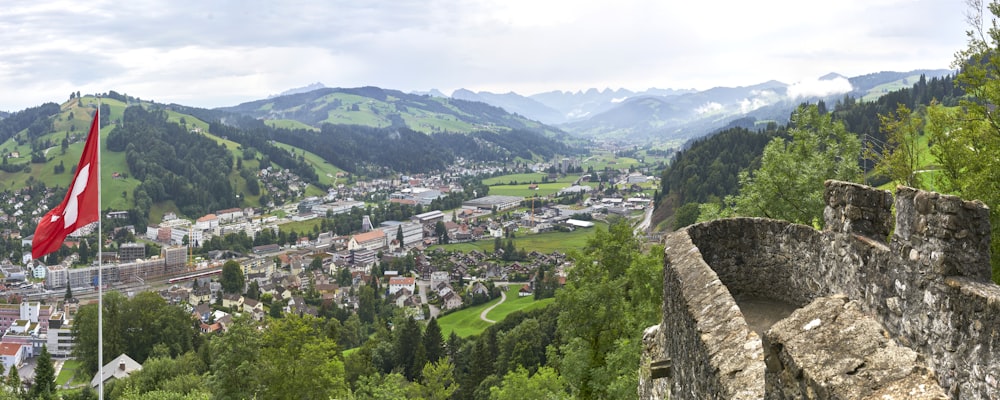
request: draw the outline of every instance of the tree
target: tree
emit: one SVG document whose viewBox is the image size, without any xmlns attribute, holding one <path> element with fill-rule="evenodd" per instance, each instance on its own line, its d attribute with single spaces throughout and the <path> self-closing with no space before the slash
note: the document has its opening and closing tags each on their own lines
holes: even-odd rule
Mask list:
<svg viewBox="0 0 1000 400">
<path fill-rule="evenodd" d="M 428 363 L 429 362 L 437 362 L 444 354 L 444 348 L 441 330 L 435 318 L 431 318 L 426 327 L 423 334 L 423 345 Z"/>
<path fill-rule="evenodd" d="M 875 171 L 889 177 L 899 184 L 917 188 L 922 186 L 920 178 L 917 172 L 920 167 L 920 156 L 921 152 L 917 146 L 919 137 L 923 130 L 923 118 L 919 115 L 914 115 L 906 105 L 899 103 L 895 112 L 884 115 L 879 115 L 881 130 L 886 134 L 887 142 L 878 147 L 872 142 L 868 142 L 865 151 L 866 158 L 876 161 Z"/>
<path fill-rule="evenodd" d="M 255 323 L 247 317 L 243 316 L 234 319 L 228 330 L 222 335 L 210 341 L 212 360 L 208 384 L 214 397 L 218 399 L 234 400 L 255 398 L 260 390 L 258 367 L 261 339 Z"/>
<path fill-rule="evenodd" d="M 261 295 L 259 285 L 256 280 L 252 280 L 247 287 L 246 297 L 255 300 L 259 300 Z"/>
<path fill-rule="evenodd" d="M 80 306 L 72 326 L 73 336 L 77 339 L 73 348 L 73 354 L 82 364 L 83 370 L 92 375 L 98 371 L 98 316 L 97 303 Z M 104 343 L 103 347 L 105 355 L 117 355 L 125 352 L 125 344 L 121 324 L 124 311 L 126 298 L 120 292 L 110 292 L 104 294 L 103 303 L 104 332 L 103 339 Z"/>
<path fill-rule="evenodd" d="M 193 349 L 195 333 L 189 314 L 179 307 L 168 305 L 164 299 L 154 292 L 141 292 L 132 299 L 127 298 L 119 292 L 110 292 L 104 295 L 104 322 L 104 354 L 116 356 L 123 353 L 128 354 L 139 363 L 144 362 L 154 347 L 161 344 L 165 347 L 170 356 L 176 356 Z M 96 373 L 98 366 L 97 304 L 89 304 L 80 307 L 72 327 L 76 342 L 73 352 L 88 373 Z"/>
<path fill-rule="evenodd" d="M 678 230 L 694 223 L 697 221 L 699 212 L 699 203 L 690 202 L 685 204 L 677 209 L 674 214 L 673 230 Z"/>
<path fill-rule="evenodd" d="M 642 329 L 660 321 L 660 309 L 662 294 L 662 247 L 656 246 L 644 254 L 642 244 L 632 233 L 630 225 L 625 221 L 616 221 L 606 231 L 598 228 L 581 253 L 571 253 L 575 266 L 569 273 L 565 287 L 556 293 L 556 305 L 560 311 L 558 318 L 558 334 L 564 344 L 559 348 L 559 369 L 576 398 L 620 398 L 629 394 L 634 395 L 638 380 L 637 369 Z"/>
<path fill-rule="evenodd" d="M 443 221 L 438 221 L 435 226 L 435 235 L 438 240 L 438 244 L 445 244 L 449 243 L 448 231 Z"/>
<path fill-rule="evenodd" d="M 384 375 L 377 373 L 362 375 L 358 378 L 357 388 L 353 393 L 356 400 L 407 400 L 407 390 L 409 383 L 400 373 L 392 373 Z"/>
<path fill-rule="evenodd" d="M 445 400 L 451 398 L 452 394 L 456 391 L 457 387 L 454 377 L 454 366 L 446 359 L 442 359 L 436 363 L 427 363 L 423 367 L 421 375 L 423 376 L 421 382 L 411 385 L 411 394 L 412 398 L 418 398 L 428 400 Z"/>
<path fill-rule="evenodd" d="M 793 112 L 791 119 L 790 142 L 780 137 L 773 138 L 764 149 L 760 168 L 752 172 L 744 171 L 739 175 L 740 187 L 739 192 L 730 202 L 738 215 L 767 217 L 805 224 L 820 223 L 825 205 L 822 197 L 824 180 L 832 179 L 856 182 L 861 175 L 857 160 L 860 153 L 860 142 L 856 136 L 846 131 L 842 122 L 832 122 L 830 114 L 822 114 L 816 105 L 803 105 Z"/>
<path fill-rule="evenodd" d="M 394 333 L 395 339 L 394 348 L 395 362 L 395 366 L 400 369 L 404 376 L 409 380 L 413 381 L 420 377 L 421 370 L 427 360 L 426 354 L 422 344 L 422 338 L 419 326 L 413 317 L 409 317 L 402 325 L 396 329 Z"/>
<path fill-rule="evenodd" d="M 535 371 L 544 361 L 546 343 L 543 337 L 542 329 L 538 320 L 533 317 L 523 321 L 515 327 L 503 334 L 498 336 L 498 347 L 497 366 L 499 371 L 511 371 L 517 368 L 525 368 L 529 371 Z"/>
<path fill-rule="evenodd" d="M 67 287 L 66 292 L 64 296 L 64 300 L 68 300 L 73 298 L 73 294 L 72 292 L 71 285 L 67 284 Z"/>
<path fill-rule="evenodd" d="M 271 303 L 268 314 L 271 318 L 278 319 L 282 318 L 283 314 L 284 302 L 276 300 Z"/>
<path fill-rule="evenodd" d="M 520 367 L 507 373 L 499 386 L 490 387 L 490 399 L 495 400 L 545 399 L 551 400 L 570 399 L 564 388 L 564 382 L 555 370 L 550 367 L 540 367 L 537 372 L 530 376 L 526 369 Z"/>
<path fill-rule="evenodd" d="M 28 394 L 31 399 L 47 399 L 54 398 L 56 392 L 55 381 L 55 372 L 50 353 L 47 351 L 47 346 L 43 344 L 40 355 L 38 357 L 36 362 L 34 382 Z"/>
<path fill-rule="evenodd" d="M 239 263 L 233 260 L 229 260 L 224 263 L 221 276 L 219 280 L 223 290 L 226 293 L 243 293 L 245 280 L 242 269 Z"/>
<path fill-rule="evenodd" d="M 19 397 L 23 392 L 23 388 L 18 369 L 16 364 L 11 366 L 6 379 L 6 386 L 9 387 L 12 392 Z"/>
<path fill-rule="evenodd" d="M 402 229 L 402 225 L 401 225 L 397 227 L 396 239 L 397 241 L 401 247 L 404 245 L 404 237 Z"/>
<path fill-rule="evenodd" d="M 322 399 L 346 397 L 350 393 L 345 378 L 345 372 L 342 357 L 335 341 L 322 333 L 322 320 L 308 315 L 302 316 L 290 315 L 285 318 L 271 321 L 263 334 L 260 351 L 260 366 L 257 371 L 261 384 L 260 398 L 279 398 Z"/>
<path fill-rule="evenodd" d="M 953 66 L 960 70 L 954 81 L 968 94 L 959 103 L 958 110 L 950 110 L 938 105 L 928 108 L 928 129 L 931 133 L 931 152 L 936 157 L 941 168 L 937 185 L 944 192 L 982 201 L 990 208 L 993 281 L 1000 282 L 1000 241 L 1000 116 L 995 108 L 1000 104 L 1000 29 L 996 19 L 1000 14 L 1000 3 L 993 1 L 987 6 L 992 15 L 990 23 L 984 23 L 982 1 L 970 1 L 972 29 L 968 31 L 968 47 L 957 53 Z"/>
<path fill-rule="evenodd" d="M 310 263 L 310 265 L 309 269 L 314 271 L 315 270 L 322 270 L 323 263 L 323 259 L 322 256 L 315 256 Z"/>
<path fill-rule="evenodd" d="M 365 324 L 369 324 L 373 323 L 375 318 L 377 297 L 374 288 L 370 285 L 365 285 L 360 288 L 359 291 L 358 309 L 357 314 L 359 317 L 361 322 Z"/>
</svg>

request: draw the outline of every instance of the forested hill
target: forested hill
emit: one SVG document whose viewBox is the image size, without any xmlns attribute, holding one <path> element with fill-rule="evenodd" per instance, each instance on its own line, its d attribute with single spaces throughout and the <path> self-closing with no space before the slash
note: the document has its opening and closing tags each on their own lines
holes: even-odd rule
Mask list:
<svg viewBox="0 0 1000 400">
<path fill-rule="evenodd" d="M 266 120 L 272 125 L 289 127 L 293 126 L 319 128 L 324 124 L 364 126 L 378 128 L 406 128 L 425 133 L 455 132 L 466 133 L 487 130 L 498 131 L 521 130 L 534 130 L 552 136 L 562 136 L 561 131 L 485 103 L 447 98 L 409 94 L 398 91 L 373 87 L 355 88 L 325 88 L 303 93 L 287 95 L 245 103 L 231 107 L 219 108 L 221 110 Z"/>
<path fill-rule="evenodd" d="M 187 130 L 177 124 L 168 123 L 164 111 L 149 111 L 142 107 L 130 107 L 125 110 L 121 125 L 108 134 L 107 146 L 110 151 L 125 152 L 126 163 L 133 176 L 142 182 L 134 191 L 134 198 L 137 208 L 147 213 L 154 202 L 173 201 L 184 215 L 203 215 L 212 211 L 239 206 L 237 194 L 230 182 L 229 176 L 233 171 L 233 157 L 226 147 L 207 137 Z"/>
<path fill-rule="evenodd" d="M 684 204 L 717 201 L 736 192 L 738 188 L 738 174 L 759 162 L 764 146 L 775 136 L 785 134 L 785 127 L 772 125 L 765 129 L 753 130 L 742 127 L 729 128 L 706 137 L 689 142 L 683 150 L 678 152 L 673 162 L 663 172 L 657 214 L 660 219 L 667 217 Z M 848 131 L 871 143 L 886 143 L 886 135 L 879 128 L 879 115 L 885 115 L 896 110 L 898 104 L 903 104 L 912 109 L 919 109 L 935 100 L 945 105 L 954 105 L 963 94 L 950 77 L 928 79 L 921 77 L 912 87 L 893 91 L 871 102 L 858 101 L 851 97 L 846 97 L 835 104 L 831 110 L 834 120 L 842 121 Z M 821 104 L 821 109 L 827 109 L 828 105 Z"/>
</svg>

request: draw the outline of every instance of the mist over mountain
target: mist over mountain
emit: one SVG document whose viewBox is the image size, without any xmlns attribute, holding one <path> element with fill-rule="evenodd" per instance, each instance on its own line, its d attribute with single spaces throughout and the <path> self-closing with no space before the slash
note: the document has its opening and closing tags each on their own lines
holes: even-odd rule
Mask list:
<svg viewBox="0 0 1000 400">
<path fill-rule="evenodd" d="M 572 134 L 586 138 L 632 141 L 675 141 L 701 136 L 725 126 L 733 120 L 744 118 L 762 122 L 786 122 L 791 111 L 800 103 L 823 100 L 834 102 L 846 95 L 865 100 L 871 100 L 890 91 L 911 85 L 923 75 L 929 78 L 945 76 L 954 72 L 940 69 L 903 72 L 886 71 L 851 77 L 832 72 L 812 80 L 787 83 L 772 80 L 754 85 L 739 87 L 717 87 L 702 91 L 667 89 L 651 89 L 637 93 L 626 89 L 591 89 L 576 92 L 554 91 L 524 96 L 512 92 L 501 95 L 488 92 L 474 92 L 464 89 L 456 90 L 451 97 L 484 102 L 547 124 L 552 124 Z"/>
</svg>

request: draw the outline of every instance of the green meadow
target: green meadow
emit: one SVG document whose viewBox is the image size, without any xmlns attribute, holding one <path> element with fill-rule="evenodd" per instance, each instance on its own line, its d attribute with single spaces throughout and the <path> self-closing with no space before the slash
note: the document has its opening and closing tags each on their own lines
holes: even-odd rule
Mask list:
<svg viewBox="0 0 1000 400">
<path fill-rule="evenodd" d="M 606 223 L 595 220 L 595 227 L 591 228 L 577 229 L 572 232 L 560 232 L 554 231 L 534 234 L 518 232 L 514 240 L 514 244 L 517 249 L 523 249 L 527 252 L 536 251 L 543 253 L 550 253 L 554 251 L 565 252 L 574 249 L 579 249 L 586 245 L 587 241 L 593 234 L 594 229 L 598 228 L 607 229 Z M 494 249 L 494 240 L 488 239 L 473 242 L 432 246 L 430 250 L 437 248 L 441 248 L 445 250 L 467 252 L 476 250 L 487 253 L 492 253 Z"/>
<path fill-rule="evenodd" d="M 479 318 L 482 311 L 499 302 L 500 298 L 489 302 L 457 311 L 438 318 L 438 323 L 441 328 L 442 335 L 445 339 L 453 332 L 462 337 L 467 337 L 479 334 L 491 324 Z M 533 296 L 519 298 L 517 294 L 521 285 L 514 284 L 508 287 L 506 293 L 507 297 L 505 302 L 496 307 L 487 314 L 487 318 L 496 321 L 501 321 L 508 315 L 516 311 L 528 311 L 544 307 L 552 303 L 554 299 L 545 299 L 536 301 Z"/>
</svg>

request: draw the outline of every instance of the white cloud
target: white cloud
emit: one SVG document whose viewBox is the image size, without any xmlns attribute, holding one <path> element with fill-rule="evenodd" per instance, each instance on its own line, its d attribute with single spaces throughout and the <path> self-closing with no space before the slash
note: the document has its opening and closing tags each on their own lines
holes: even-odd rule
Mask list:
<svg viewBox="0 0 1000 400">
<path fill-rule="evenodd" d="M 769 104 L 766 100 L 756 97 L 752 99 L 747 98 L 743 99 L 740 103 L 740 109 L 741 113 L 747 113 L 755 110 L 765 106 Z"/>
<path fill-rule="evenodd" d="M 827 80 L 808 80 L 797 82 L 789 86 L 787 90 L 788 96 L 793 99 L 809 97 L 821 97 L 847 93 L 852 90 L 852 86 L 846 78 L 840 77 Z"/>
<path fill-rule="evenodd" d="M 707 89 L 716 86 L 746 86 L 770 80 L 792 82 L 834 71 L 850 77 L 880 71 L 948 67 L 956 51 L 966 46 L 964 9 L 954 0 L 845 0 L 831 4 L 786 0 L 729 3 L 695 2 L 527 0 L 496 1 L 480 0 L 374 0 L 350 2 L 268 1 L 222 2 L 183 0 L 166 2 L 62 1 L 15 2 L 0 13 L 0 110 L 17 110 L 40 104 L 40 100 L 61 101 L 73 90 L 101 92 L 113 89 L 160 101 L 185 101 L 186 105 L 214 107 L 252 100 L 317 81 L 330 86 L 352 87 L 371 85 L 407 91 L 437 88 L 447 91 L 459 88 L 528 94 L 552 90 L 574 91 L 593 87 L 644 90 L 651 87 Z M 795 90 L 800 94 L 841 89 L 819 88 L 806 81 Z M 741 25 L 737 34 L 726 28 Z M 744 21 L 768 21 L 749 25 Z"/>
<path fill-rule="evenodd" d="M 723 109 L 723 105 L 717 102 L 708 102 L 696 108 L 695 111 L 697 114 L 701 114 L 712 113 L 720 111 Z"/>
</svg>

